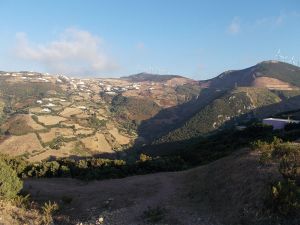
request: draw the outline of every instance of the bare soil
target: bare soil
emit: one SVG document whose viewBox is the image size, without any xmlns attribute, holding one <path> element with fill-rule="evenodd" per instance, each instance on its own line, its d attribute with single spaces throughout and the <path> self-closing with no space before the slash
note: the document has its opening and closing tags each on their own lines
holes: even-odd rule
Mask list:
<svg viewBox="0 0 300 225">
<path fill-rule="evenodd" d="M 244 150 L 222 159 L 208 165 L 181 172 L 175 172 L 161 173 L 117 179 L 87 182 L 71 179 L 30 179 L 25 181 L 25 190 L 29 192 L 33 198 L 39 201 L 45 201 L 49 199 L 59 202 L 63 206 L 57 218 L 60 224 L 75 224 L 79 222 L 93 222 L 100 216 L 104 217 L 104 224 L 121 225 L 125 224 L 136 225 L 149 224 L 143 215 L 145 211 L 149 211 L 148 207 L 155 208 L 160 207 L 163 218 L 155 224 L 202 225 L 239 224 L 257 224 L 257 217 L 262 207 L 264 196 L 270 182 L 279 176 L 277 171 L 273 167 L 262 168 L 258 162 L 257 154 Z M 65 198 L 71 199 L 71 203 L 62 203 Z"/>
</svg>

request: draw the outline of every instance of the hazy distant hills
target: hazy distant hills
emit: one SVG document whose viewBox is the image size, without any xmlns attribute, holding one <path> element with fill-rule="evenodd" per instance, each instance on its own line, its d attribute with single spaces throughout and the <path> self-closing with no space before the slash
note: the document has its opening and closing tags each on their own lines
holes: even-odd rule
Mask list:
<svg viewBox="0 0 300 225">
<path fill-rule="evenodd" d="M 121 79 L 130 80 L 128 81 L 137 82 L 143 82 L 147 81 L 154 82 L 165 82 L 175 78 L 187 80 L 193 81 L 190 79 L 182 76 L 176 75 L 165 75 L 155 74 L 147 73 L 143 72 L 143 73 L 136 74 L 124 77 L 121 77 Z"/>
</svg>

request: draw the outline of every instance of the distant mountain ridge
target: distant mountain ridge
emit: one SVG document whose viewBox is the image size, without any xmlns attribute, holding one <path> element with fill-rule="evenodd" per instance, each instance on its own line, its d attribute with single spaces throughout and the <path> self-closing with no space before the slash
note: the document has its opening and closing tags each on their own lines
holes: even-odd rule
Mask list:
<svg viewBox="0 0 300 225">
<path fill-rule="evenodd" d="M 140 73 L 128 76 L 122 77 L 120 78 L 122 79 L 129 80 L 133 82 L 142 82 L 146 81 L 159 82 L 165 82 L 174 78 L 181 78 L 189 80 L 191 80 L 191 79 L 178 75 L 168 75 L 154 74 L 148 73 L 142 72 L 144 73 Z"/>
</svg>

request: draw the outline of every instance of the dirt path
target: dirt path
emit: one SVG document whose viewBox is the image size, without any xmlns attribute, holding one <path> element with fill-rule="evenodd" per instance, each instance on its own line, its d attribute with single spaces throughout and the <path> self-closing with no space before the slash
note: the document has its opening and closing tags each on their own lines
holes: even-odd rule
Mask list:
<svg viewBox="0 0 300 225">
<path fill-rule="evenodd" d="M 62 207 L 60 214 L 64 215 L 68 215 L 69 218 L 61 217 L 65 224 L 76 224 L 77 221 L 95 221 L 97 217 L 104 216 L 106 224 L 111 224 L 118 225 L 129 224 L 133 225 L 144 224 L 146 219 L 143 215 L 149 208 L 153 209 L 160 208 L 164 218 L 162 221 L 165 224 L 180 224 L 185 225 L 187 221 L 191 221 L 187 224 L 197 224 L 198 218 L 187 213 L 176 204 L 173 203 L 177 201 L 176 194 L 176 190 L 179 188 L 177 180 L 177 173 L 160 173 L 143 176 L 135 176 L 122 179 L 118 179 L 99 181 L 95 181 L 87 183 L 78 180 L 70 179 L 33 179 L 25 181 L 25 190 L 29 192 L 33 199 L 40 201 L 46 201 L 50 199 L 59 203 Z M 72 199 L 71 203 L 67 204 L 63 202 L 67 199 Z"/>
<path fill-rule="evenodd" d="M 62 178 L 52 179 L 32 179 L 25 181 L 25 190 L 31 194 L 32 198 L 38 201 L 46 201 L 50 200 L 58 202 L 61 207 L 59 214 L 56 218 L 59 224 L 74 224 L 88 221 L 95 225 L 96 218 L 104 217 L 104 224 L 121 225 L 127 224 L 132 225 L 140 225 L 147 224 L 149 217 L 143 216 L 145 211 L 149 212 L 149 208 L 158 209 L 154 214 L 162 216 L 160 221 L 153 224 L 188 225 L 207 225 L 238 224 L 246 216 L 255 219 L 252 215 L 256 215 L 257 208 L 261 207 L 265 186 L 274 178 L 274 171 L 270 168 L 262 169 L 259 164 L 256 155 L 243 149 L 242 153 L 237 153 L 205 166 L 181 172 L 171 172 L 129 177 L 122 179 L 95 181 L 87 183 L 79 180 Z"/>
</svg>

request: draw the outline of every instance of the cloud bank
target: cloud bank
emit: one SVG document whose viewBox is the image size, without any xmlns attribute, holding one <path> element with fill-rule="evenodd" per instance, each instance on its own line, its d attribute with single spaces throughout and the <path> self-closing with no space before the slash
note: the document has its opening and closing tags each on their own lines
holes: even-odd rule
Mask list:
<svg viewBox="0 0 300 225">
<path fill-rule="evenodd" d="M 60 34 L 58 38 L 48 43 L 33 43 L 28 40 L 26 33 L 16 33 L 16 45 L 14 51 L 17 58 L 37 64 L 44 67 L 46 71 L 53 73 L 59 73 L 71 75 L 95 75 L 104 72 L 111 72 L 118 69 L 117 63 L 108 56 L 104 50 L 103 41 L 97 36 L 93 35 L 87 31 L 72 28 L 68 28 L 64 32 Z"/>
</svg>

